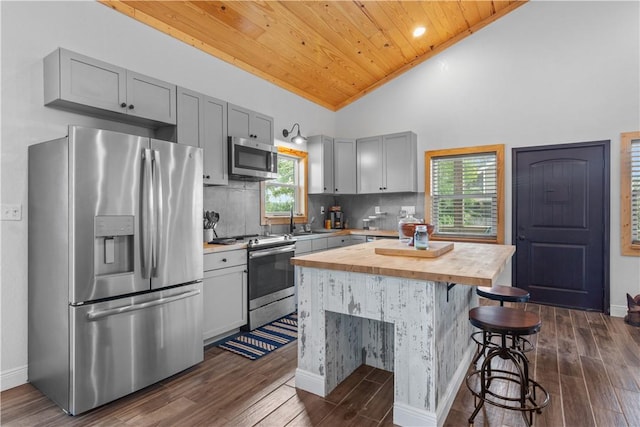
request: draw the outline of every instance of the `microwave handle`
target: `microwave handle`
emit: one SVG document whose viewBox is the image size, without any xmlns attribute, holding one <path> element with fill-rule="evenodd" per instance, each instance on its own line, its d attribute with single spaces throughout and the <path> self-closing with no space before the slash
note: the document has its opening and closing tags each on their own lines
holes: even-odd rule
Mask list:
<svg viewBox="0 0 640 427">
<path fill-rule="evenodd" d="M 272 152 L 270 157 L 271 161 L 270 168 L 269 166 L 269 171 L 273 172 L 277 172 L 276 168 L 277 162 L 277 154 L 276 152 Z"/>
</svg>

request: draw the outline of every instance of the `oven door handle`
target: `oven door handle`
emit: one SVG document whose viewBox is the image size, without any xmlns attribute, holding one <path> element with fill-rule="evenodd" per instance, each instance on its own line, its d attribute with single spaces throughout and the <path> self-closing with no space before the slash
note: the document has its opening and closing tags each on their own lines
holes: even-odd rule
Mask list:
<svg viewBox="0 0 640 427">
<path fill-rule="evenodd" d="M 287 246 L 279 247 L 260 250 L 249 252 L 249 259 L 251 259 L 263 257 L 273 255 L 290 252 L 295 252 L 295 245 L 289 245 Z"/>
</svg>

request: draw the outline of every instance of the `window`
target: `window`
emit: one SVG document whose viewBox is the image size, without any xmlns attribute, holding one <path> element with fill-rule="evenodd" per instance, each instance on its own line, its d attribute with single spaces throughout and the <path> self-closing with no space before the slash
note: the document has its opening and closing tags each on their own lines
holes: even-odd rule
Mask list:
<svg viewBox="0 0 640 427">
<path fill-rule="evenodd" d="M 435 227 L 432 237 L 435 240 L 451 240 L 496 243 L 504 243 L 504 229 L 503 225 L 504 209 L 503 205 L 504 159 L 504 145 L 491 145 L 465 148 L 430 151 L 425 152 L 425 208 L 426 216 Z"/>
<path fill-rule="evenodd" d="M 261 224 L 288 224 L 291 208 L 293 208 L 295 223 L 307 223 L 307 153 L 286 147 L 278 146 L 278 179 L 263 181 L 261 185 Z"/>
<path fill-rule="evenodd" d="M 621 233 L 622 255 L 640 256 L 640 131 L 638 132 L 621 133 Z"/>
</svg>

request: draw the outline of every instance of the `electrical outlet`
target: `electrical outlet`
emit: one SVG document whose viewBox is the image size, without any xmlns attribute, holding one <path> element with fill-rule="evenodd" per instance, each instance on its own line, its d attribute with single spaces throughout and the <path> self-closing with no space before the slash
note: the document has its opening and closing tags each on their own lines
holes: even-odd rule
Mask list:
<svg viewBox="0 0 640 427">
<path fill-rule="evenodd" d="M 401 206 L 401 210 L 405 210 L 408 215 L 414 215 L 415 213 L 415 206 Z"/>
<path fill-rule="evenodd" d="M 324 215 L 325 214 L 325 210 L 324 206 L 321 206 L 320 209 L 320 214 Z"/>
<path fill-rule="evenodd" d="M 20 221 L 22 216 L 22 209 L 21 205 L 17 204 L 1 204 L 1 220 L 6 221 Z"/>
</svg>

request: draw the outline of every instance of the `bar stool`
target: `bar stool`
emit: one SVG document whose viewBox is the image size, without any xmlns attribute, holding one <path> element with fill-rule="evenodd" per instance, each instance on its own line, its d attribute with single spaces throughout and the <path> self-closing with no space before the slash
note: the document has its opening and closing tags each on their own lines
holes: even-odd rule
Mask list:
<svg viewBox="0 0 640 427">
<path fill-rule="evenodd" d="M 530 298 L 529 292 L 519 288 L 509 286 L 497 285 L 490 287 L 476 287 L 476 293 L 480 296 L 492 300 L 496 300 L 500 302 L 500 306 L 504 306 L 504 302 L 527 302 Z"/>
<path fill-rule="evenodd" d="M 509 286 L 497 285 L 490 287 L 483 287 L 477 286 L 476 291 L 477 295 L 492 300 L 499 301 L 501 307 L 506 302 L 527 302 L 530 298 L 530 293 L 522 289 Z M 477 349 L 476 354 L 472 362 L 475 366 L 481 356 L 484 355 L 488 347 L 496 345 L 492 341 L 493 336 L 490 332 L 483 331 L 472 333 L 472 339 L 477 345 Z M 519 346 L 522 351 L 532 351 L 533 345 L 525 338 L 520 336 L 518 340 L 512 338 L 512 346 Z"/>
<path fill-rule="evenodd" d="M 474 396 L 475 409 L 468 421 L 472 424 L 477 414 L 485 403 L 506 409 L 520 411 L 527 425 L 531 425 L 533 421 L 533 412 L 541 413 L 541 409 L 549 404 L 549 394 L 542 386 L 530 377 L 529 372 L 528 359 L 522 350 L 516 346 L 506 344 L 509 337 L 520 337 L 537 333 L 541 327 L 541 320 L 537 314 L 513 308 L 496 306 L 483 306 L 474 308 L 469 311 L 469 320 L 473 326 L 500 337 L 500 343 L 490 347 L 480 369 L 475 370 L 466 377 L 466 385 Z M 492 368 L 492 362 L 496 357 L 512 363 L 514 370 Z M 513 388 L 505 386 L 505 383 L 517 383 L 517 393 L 507 393 Z M 477 383 L 479 378 L 479 390 Z M 492 384 L 498 385 L 492 388 Z"/>
</svg>

